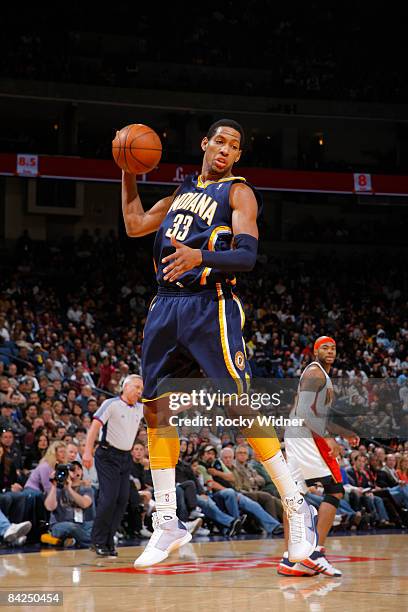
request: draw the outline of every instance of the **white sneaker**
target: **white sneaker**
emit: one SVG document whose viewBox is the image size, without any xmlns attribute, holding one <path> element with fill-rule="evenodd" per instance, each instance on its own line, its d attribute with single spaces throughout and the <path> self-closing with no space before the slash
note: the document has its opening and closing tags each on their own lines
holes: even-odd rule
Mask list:
<svg viewBox="0 0 408 612">
<path fill-rule="evenodd" d="M 202 527 L 201 527 L 196 531 L 196 535 L 199 536 L 205 537 L 209 536 L 211 532 L 210 531 L 209 529 Z"/>
<path fill-rule="evenodd" d="M 194 519 L 196 520 L 186 522 L 185 525 L 187 529 L 191 535 L 195 535 L 193 534 L 202 526 L 203 522 L 204 521 L 200 518 Z"/>
<path fill-rule="evenodd" d="M 306 501 L 301 493 L 297 492 L 293 497 L 287 497 L 283 499 L 283 504 L 287 514 L 289 528 L 288 551 L 288 557 L 291 562 L 301 562 L 312 554 L 317 545 L 318 537 L 316 527 L 316 522 L 317 510 Z"/>
<path fill-rule="evenodd" d="M 176 550 L 191 540 L 192 536 L 183 523 L 176 517 L 170 520 L 160 520 L 157 512 L 152 515 L 154 531 L 143 553 L 135 560 L 134 565 L 135 568 L 155 565 L 166 559 L 172 551 Z"/>
<path fill-rule="evenodd" d="M 194 519 L 201 518 L 201 519 L 205 518 L 204 512 L 203 514 L 200 509 L 201 508 L 195 508 L 190 514 L 188 518 L 191 520 L 196 520 Z"/>
<path fill-rule="evenodd" d="M 277 573 L 280 575 L 294 577 L 300 577 L 313 576 L 319 573 L 318 572 L 307 567 L 299 563 L 290 562 L 288 558 L 288 553 L 285 551 L 282 558 L 279 563 L 277 570 Z"/>
<path fill-rule="evenodd" d="M 28 537 L 24 535 L 19 537 L 13 542 L 14 546 L 23 546 L 26 542 L 27 538 Z"/>
<path fill-rule="evenodd" d="M 327 576 L 339 578 L 342 576 L 342 572 L 338 569 L 333 566 L 328 560 L 325 555 L 325 549 L 318 546 L 316 550 L 306 559 L 302 560 L 302 565 L 319 573 L 323 574 Z"/>
<path fill-rule="evenodd" d="M 9 543 L 13 542 L 18 538 L 27 534 L 31 530 L 32 525 L 30 521 L 26 521 L 21 523 L 16 524 L 12 523 L 7 529 L 3 536 L 4 541 Z"/>
<path fill-rule="evenodd" d="M 139 536 L 143 538 L 149 538 L 152 536 L 152 532 L 147 529 L 146 527 L 142 527 L 142 528 L 139 532 Z"/>
</svg>

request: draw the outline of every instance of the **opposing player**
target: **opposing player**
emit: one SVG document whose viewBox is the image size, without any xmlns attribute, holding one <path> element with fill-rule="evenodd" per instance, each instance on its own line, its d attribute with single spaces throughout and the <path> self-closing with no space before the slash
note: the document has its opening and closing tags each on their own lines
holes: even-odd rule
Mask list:
<svg viewBox="0 0 408 612">
<path fill-rule="evenodd" d="M 256 263 L 258 240 L 257 219 L 260 207 L 260 194 L 242 177 L 232 175 L 232 168 L 240 158 L 244 143 L 244 134 L 241 126 L 233 120 L 222 119 L 211 126 L 200 146 L 204 153 L 201 174 L 197 179 L 189 175 L 172 195 L 161 200 L 145 213 L 138 193 L 135 176 L 122 172 L 122 208 L 127 234 L 136 238 L 155 231 L 154 262 L 159 290 L 150 307 L 145 326 L 142 354 L 142 371 L 144 382 L 144 413 L 148 426 L 148 444 L 155 498 L 154 532 L 144 552 L 135 562 L 136 567 L 155 564 L 167 558 L 168 554 L 192 539 L 184 525 L 176 518 L 175 468 L 179 455 L 179 443 L 176 429 L 169 426 L 167 397 L 159 397 L 158 383 L 162 379 L 186 377 L 199 367 L 211 379 L 226 379 L 237 393 L 244 390 L 250 378 L 250 370 L 245 354 L 245 345 L 242 337 L 243 309 L 240 301 L 233 291 L 235 283 L 234 272 L 250 272 Z M 315 515 L 317 511 L 306 503 L 291 476 L 274 432 L 250 431 L 244 432 L 277 486 L 287 512 L 290 530 L 288 548 L 290 559 L 300 561 L 310 556 L 316 546 Z"/>
<path fill-rule="evenodd" d="M 341 571 L 333 567 L 326 558 L 324 544 L 333 522 L 338 507 L 344 492 L 339 464 L 336 458 L 340 449 L 334 438 L 329 436 L 340 434 L 354 444 L 358 444 L 358 436 L 341 424 L 330 419 L 330 410 L 333 400 L 333 387 L 329 373 L 336 356 L 336 343 L 332 337 L 322 336 L 315 341 L 314 348 L 315 360 L 306 367 L 300 378 L 296 403 L 290 416 L 304 419 L 303 427 L 287 428 L 285 435 L 285 446 L 287 463 L 294 479 L 305 494 L 308 487 L 319 482 L 324 486 L 324 496 L 318 512 L 317 525 L 319 544 L 311 555 L 300 563 L 292 563 L 285 552 L 277 569 L 279 574 L 289 576 L 307 576 L 319 573 L 334 577 L 341 577 Z"/>
</svg>

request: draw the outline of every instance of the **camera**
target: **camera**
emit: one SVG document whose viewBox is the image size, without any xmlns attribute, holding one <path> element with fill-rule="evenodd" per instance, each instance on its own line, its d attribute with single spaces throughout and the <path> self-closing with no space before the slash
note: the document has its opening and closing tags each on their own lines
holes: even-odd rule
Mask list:
<svg viewBox="0 0 408 612">
<path fill-rule="evenodd" d="M 223 471 L 222 466 L 222 465 L 219 459 L 218 458 L 213 461 L 211 460 L 205 463 L 204 461 L 202 464 L 203 466 L 207 468 L 214 468 L 220 471 Z"/>
<path fill-rule="evenodd" d="M 220 471 L 223 471 L 222 465 L 220 460 L 219 459 L 215 459 L 214 463 L 209 467 L 212 467 Z"/>
<path fill-rule="evenodd" d="M 58 488 L 62 489 L 64 486 L 66 482 L 71 468 L 71 464 L 56 464 L 55 471 L 55 475 L 53 479 L 56 483 L 57 488 Z"/>
</svg>

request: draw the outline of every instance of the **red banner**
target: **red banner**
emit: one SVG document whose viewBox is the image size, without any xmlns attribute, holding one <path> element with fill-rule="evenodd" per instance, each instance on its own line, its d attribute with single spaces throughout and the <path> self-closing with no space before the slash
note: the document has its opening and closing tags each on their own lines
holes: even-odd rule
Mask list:
<svg viewBox="0 0 408 612">
<path fill-rule="evenodd" d="M 238 172 L 257 187 L 264 190 L 333 193 L 345 194 L 362 193 L 368 196 L 373 195 L 408 196 L 408 176 L 377 175 L 310 171 L 255 168 L 240 168 Z M 120 170 L 113 161 L 70 157 L 40 155 L 38 159 L 38 176 L 45 178 L 53 178 L 77 180 L 108 182 L 120 182 Z M 200 167 L 192 165 L 181 165 L 164 163 L 148 174 L 139 176 L 139 182 L 144 182 L 148 184 L 157 184 L 176 185 L 182 181 L 185 175 L 200 172 Z M 19 175 L 16 154 L 0 154 L 0 175 L 12 176 Z M 364 185 L 369 185 L 369 189 L 363 189 Z M 19 154 L 20 158 L 24 156 L 24 152 Z"/>
</svg>

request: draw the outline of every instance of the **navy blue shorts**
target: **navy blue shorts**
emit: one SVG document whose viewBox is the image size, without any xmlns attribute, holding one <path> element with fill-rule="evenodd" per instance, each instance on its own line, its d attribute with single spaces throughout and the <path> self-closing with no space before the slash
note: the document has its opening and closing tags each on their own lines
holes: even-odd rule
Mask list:
<svg viewBox="0 0 408 612">
<path fill-rule="evenodd" d="M 240 300 L 231 290 L 218 284 L 216 289 L 210 289 L 193 292 L 186 289 L 176 289 L 159 287 L 158 293 L 151 303 L 145 325 L 142 352 L 142 371 L 144 383 L 143 400 L 156 399 L 160 394 L 159 383 L 166 379 L 200 377 L 200 368 L 206 377 L 224 381 L 224 390 L 231 392 L 245 391 L 250 381 L 250 368 L 246 358 L 245 345 L 242 334 L 245 318 L 244 311 Z"/>
</svg>

